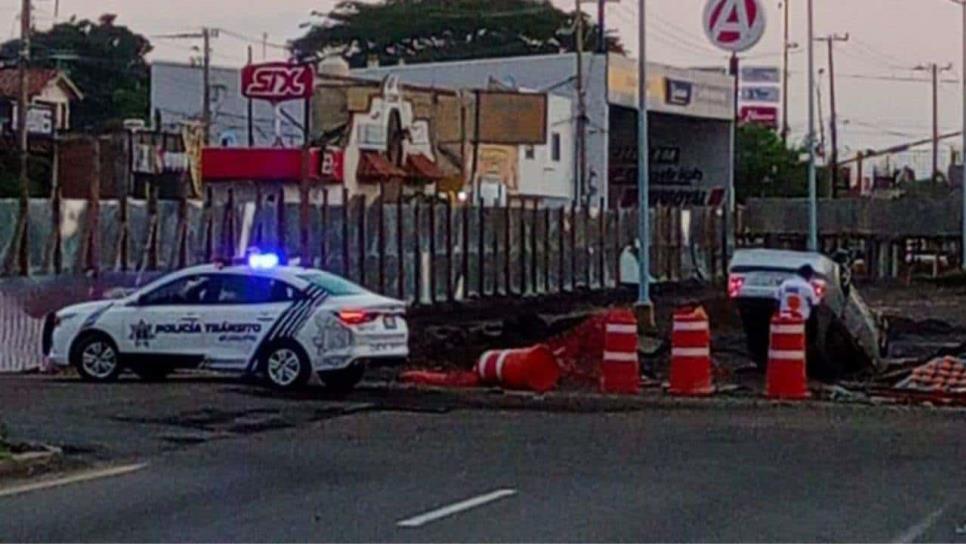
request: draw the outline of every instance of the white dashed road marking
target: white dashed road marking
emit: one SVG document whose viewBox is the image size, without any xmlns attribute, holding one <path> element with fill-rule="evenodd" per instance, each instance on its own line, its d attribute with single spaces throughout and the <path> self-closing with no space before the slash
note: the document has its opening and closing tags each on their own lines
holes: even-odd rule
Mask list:
<svg viewBox="0 0 966 544">
<path fill-rule="evenodd" d="M 504 498 L 516 495 L 518 491 L 511 489 L 501 489 L 495 491 L 459 502 L 407 519 L 397 522 L 398 527 L 416 528 L 452 515 L 488 504 Z"/>
<path fill-rule="evenodd" d="M 894 543 L 910 543 L 914 542 L 925 534 L 936 522 L 942 515 L 946 511 L 947 507 L 943 506 L 930 514 L 918 523 L 914 525 L 893 540 Z"/>
<path fill-rule="evenodd" d="M 120 476 L 138 471 L 148 466 L 146 463 L 137 464 L 113 467 L 79 473 L 55 479 L 31 483 L 5 488 L 0 488 L 0 498 L 9 497 L 26 493 L 64 486 L 93 480 Z"/>
</svg>

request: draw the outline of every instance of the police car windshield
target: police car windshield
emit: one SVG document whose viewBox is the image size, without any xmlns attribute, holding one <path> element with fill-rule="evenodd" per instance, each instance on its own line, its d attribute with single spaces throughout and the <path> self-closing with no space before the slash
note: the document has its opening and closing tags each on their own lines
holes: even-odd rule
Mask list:
<svg viewBox="0 0 966 544">
<path fill-rule="evenodd" d="M 326 272 L 320 271 L 301 275 L 297 277 L 324 289 L 330 296 L 343 296 L 365 294 L 365 289 L 343 278 Z"/>
</svg>

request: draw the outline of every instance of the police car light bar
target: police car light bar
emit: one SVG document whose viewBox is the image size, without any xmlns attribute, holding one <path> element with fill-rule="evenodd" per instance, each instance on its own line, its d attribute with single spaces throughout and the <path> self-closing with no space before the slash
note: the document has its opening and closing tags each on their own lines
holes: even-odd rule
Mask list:
<svg viewBox="0 0 966 544">
<path fill-rule="evenodd" d="M 278 266 L 280 260 L 278 255 L 271 253 L 253 253 L 248 256 L 248 266 L 254 269 L 270 269 Z"/>
</svg>

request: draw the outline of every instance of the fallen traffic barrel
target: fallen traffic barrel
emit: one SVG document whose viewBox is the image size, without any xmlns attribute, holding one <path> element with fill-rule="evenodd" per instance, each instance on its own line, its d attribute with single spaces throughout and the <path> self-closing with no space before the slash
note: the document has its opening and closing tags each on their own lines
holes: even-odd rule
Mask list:
<svg viewBox="0 0 966 544">
<path fill-rule="evenodd" d="M 477 371 L 483 383 L 499 385 L 505 389 L 526 391 L 545 392 L 555 388 L 560 378 L 560 369 L 556 358 L 548 346 L 542 344 L 533 347 L 522 349 L 496 350 L 485 352 L 480 358 L 477 365 Z"/>
</svg>

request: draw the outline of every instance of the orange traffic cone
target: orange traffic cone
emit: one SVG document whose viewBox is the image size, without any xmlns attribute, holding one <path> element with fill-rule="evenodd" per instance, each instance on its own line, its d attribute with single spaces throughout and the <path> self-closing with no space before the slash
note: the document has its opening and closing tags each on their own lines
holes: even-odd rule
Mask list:
<svg viewBox="0 0 966 544">
<path fill-rule="evenodd" d="M 766 374 L 766 397 L 773 399 L 798 400 L 807 399 L 811 397 L 807 387 L 806 364 L 806 327 L 804 319 L 796 314 L 785 313 L 775 315 L 771 322 L 769 355 Z"/>
<path fill-rule="evenodd" d="M 617 310 L 610 313 L 605 324 L 604 349 L 601 365 L 600 391 L 604 393 L 625 394 L 638 394 L 640 390 L 640 369 L 637 350 L 638 342 L 637 319 L 630 310 Z"/>
<path fill-rule="evenodd" d="M 676 309 L 673 319 L 672 346 L 669 392 L 673 395 L 686 396 L 707 396 L 713 394 L 710 341 L 710 328 L 707 314 L 702 307 L 687 306 Z"/>
<path fill-rule="evenodd" d="M 560 378 L 560 370 L 555 356 L 546 345 L 540 345 L 525 349 L 488 351 L 481 356 L 477 365 L 477 371 L 483 383 L 496 384 L 507 389 L 541 392 L 546 392 L 555 388 Z"/>
</svg>

